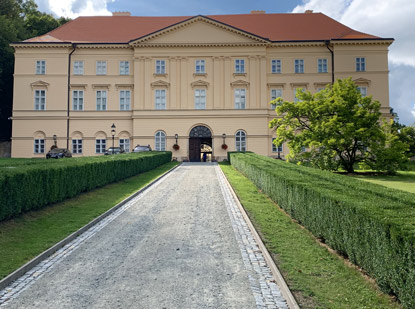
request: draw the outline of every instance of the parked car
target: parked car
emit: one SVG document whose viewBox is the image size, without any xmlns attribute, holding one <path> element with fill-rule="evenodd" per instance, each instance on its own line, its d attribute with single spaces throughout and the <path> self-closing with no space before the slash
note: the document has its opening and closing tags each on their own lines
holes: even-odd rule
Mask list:
<svg viewBox="0 0 415 309">
<path fill-rule="evenodd" d="M 53 158 L 57 159 L 62 158 L 68 158 L 72 157 L 72 156 L 71 152 L 67 149 L 61 148 L 53 148 L 55 149 L 51 149 L 46 155 L 46 159 Z"/>
<path fill-rule="evenodd" d="M 152 151 L 152 147 L 151 149 L 150 145 L 146 146 L 142 146 L 138 145 L 133 149 L 133 152 L 143 152 Z"/>
<path fill-rule="evenodd" d="M 116 154 L 120 154 L 125 152 L 123 148 L 119 147 L 111 147 L 107 149 L 104 153 L 106 155 Z"/>
</svg>

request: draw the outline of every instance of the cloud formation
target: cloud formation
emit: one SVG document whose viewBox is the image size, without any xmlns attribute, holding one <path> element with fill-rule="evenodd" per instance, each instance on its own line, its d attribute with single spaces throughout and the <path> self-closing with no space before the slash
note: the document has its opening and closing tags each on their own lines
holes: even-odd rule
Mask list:
<svg viewBox="0 0 415 309">
<path fill-rule="evenodd" d="M 44 11 L 52 14 L 59 17 L 62 16 L 71 18 L 75 18 L 79 16 L 98 16 L 113 15 L 107 8 L 107 4 L 116 1 L 114 0 L 36 0 L 40 11 Z"/>
</svg>

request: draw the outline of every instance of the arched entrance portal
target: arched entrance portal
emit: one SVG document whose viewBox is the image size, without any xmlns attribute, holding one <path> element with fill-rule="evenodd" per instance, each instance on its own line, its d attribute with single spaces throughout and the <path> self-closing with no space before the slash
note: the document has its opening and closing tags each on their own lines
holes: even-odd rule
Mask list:
<svg viewBox="0 0 415 309">
<path fill-rule="evenodd" d="M 194 162 L 201 162 L 206 157 L 206 161 L 210 161 L 212 156 L 212 134 L 209 128 L 205 126 L 196 126 L 190 131 L 189 138 L 189 161 Z"/>
</svg>

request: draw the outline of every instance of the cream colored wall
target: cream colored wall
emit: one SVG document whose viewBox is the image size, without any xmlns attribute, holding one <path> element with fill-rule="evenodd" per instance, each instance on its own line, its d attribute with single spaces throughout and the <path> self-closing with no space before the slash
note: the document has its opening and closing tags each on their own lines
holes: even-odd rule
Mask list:
<svg viewBox="0 0 415 309">
<path fill-rule="evenodd" d="M 72 57 L 72 61 L 84 61 L 84 76 L 71 75 L 71 104 L 69 138 L 82 136 L 84 156 L 95 155 L 95 136 L 101 132 L 107 136 L 107 147 L 112 145 L 110 129 L 113 123 L 117 126 L 115 142 L 118 146 L 121 131 L 124 137 L 129 135 L 131 148 L 137 144 L 154 146 L 154 133 L 160 129 L 167 134 L 167 150 L 173 150 L 173 156 L 184 160 L 188 155 L 188 138 L 190 130 L 198 124 L 208 126 L 212 131 L 214 156 L 222 160 L 227 152 L 221 149 L 223 132 L 227 135 L 226 141 L 229 151 L 235 150 L 235 133 L 242 128 L 247 134 L 247 149 L 264 155 L 277 156 L 271 150 L 271 140 L 274 134 L 268 127 L 268 122 L 275 116 L 268 103 L 272 88 L 283 88 L 283 99 L 294 100 L 294 87 L 304 87 L 313 93 L 323 85 L 331 82 L 331 55 L 324 44 L 288 44 L 271 47 L 263 45 L 252 45 L 253 40 L 222 30 L 218 31 L 211 25 L 195 25 L 198 27 L 185 29 L 171 33 L 164 40 L 161 35 L 153 43 L 173 42 L 183 36 L 188 40 L 199 40 L 194 31 L 201 27 L 207 31 L 205 39 L 223 42 L 233 40 L 239 44 L 246 42 L 248 46 L 168 47 L 153 46 L 129 48 L 78 47 Z M 33 134 L 41 130 L 46 136 L 46 151 L 53 144 L 52 137 L 55 133 L 58 137 L 58 146 L 66 147 L 67 68 L 69 48 L 32 48 L 16 47 L 16 54 L 12 157 L 44 156 L 33 154 Z M 381 101 L 386 116 L 388 105 L 388 86 L 387 45 L 370 44 L 336 45 L 334 46 L 336 79 L 350 76 L 354 79 L 363 78 L 367 80 L 368 93 Z M 199 87 L 207 90 L 207 110 L 194 110 L 194 89 Z M 34 89 L 47 89 L 46 111 L 34 111 Z M 234 110 L 234 88 L 247 88 L 246 110 Z M 155 110 L 154 89 L 167 89 L 167 110 Z M 119 111 L 119 90 L 131 90 L 131 111 Z M 72 111 L 72 90 L 84 90 L 84 111 Z M 108 90 L 107 111 L 96 111 L 96 90 Z M 355 72 L 354 57 L 366 57 L 367 72 Z M 245 59 L 246 74 L 234 75 L 234 59 Z M 154 75 L 156 59 L 166 59 L 166 75 Z M 96 76 L 96 60 L 107 60 L 107 76 Z M 206 75 L 195 75 L 195 59 L 205 59 Z M 282 74 L 271 74 L 271 59 L 282 59 Z M 46 60 L 46 75 L 34 75 L 36 60 Z M 317 73 L 317 62 L 318 58 L 327 58 L 329 73 Z M 305 70 L 303 74 L 294 74 L 294 59 L 304 59 Z M 126 76 L 119 75 L 119 64 L 121 60 L 130 62 L 130 74 Z M 176 132 L 179 136 L 180 150 L 175 152 L 172 148 Z M 36 86 L 32 89 L 30 84 L 38 81 L 47 82 L 49 86 Z M 191 83 L 203 81 L 207 86 L 192 87 Z M 289 151 L 284 146 L 284 155 Z"/>
</svg>

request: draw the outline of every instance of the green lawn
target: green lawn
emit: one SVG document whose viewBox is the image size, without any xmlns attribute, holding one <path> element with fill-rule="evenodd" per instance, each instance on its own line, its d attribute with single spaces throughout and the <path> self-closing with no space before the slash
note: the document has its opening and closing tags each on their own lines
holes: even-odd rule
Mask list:
<svg viewBox="0 0 415 309">
<path fill-rule="evenodd" d="M 37 255 L 66 237 L 143 187 L 150 182 L 178 164 L 177 162 L 170 162 L 155 169 L 107 186 L 82 194 L 75 198 L 69 199 L 65 201 L 42 209 L 38 211 L 32 211 L 7 221 L 0 222 L 0 279 L 12 272 Z"/>
<path fill-rule="evenodd" d="M 395 175 L 362 175 L 354 176 L 358 179 L 385 186 L 390 188 L 397 189 L 410 192 L 415 194 L 415 171 L 400 171 Z"/>
<path fill-rule="evenodd" d="M 301 307 L 306 308 L 400 308 L 399 304 L 383 293 L 372 283 L 363 277 L 359 271 L 346 265 L 343 259 L 332 253 L 318 243 L 314 236 L 296 223 L 263 193 L 259 192 L 254 184 L 228 164 L 221 164 L 221 168 L 225 173 L 252 221 L 277 264 Z"/>
</svg>

